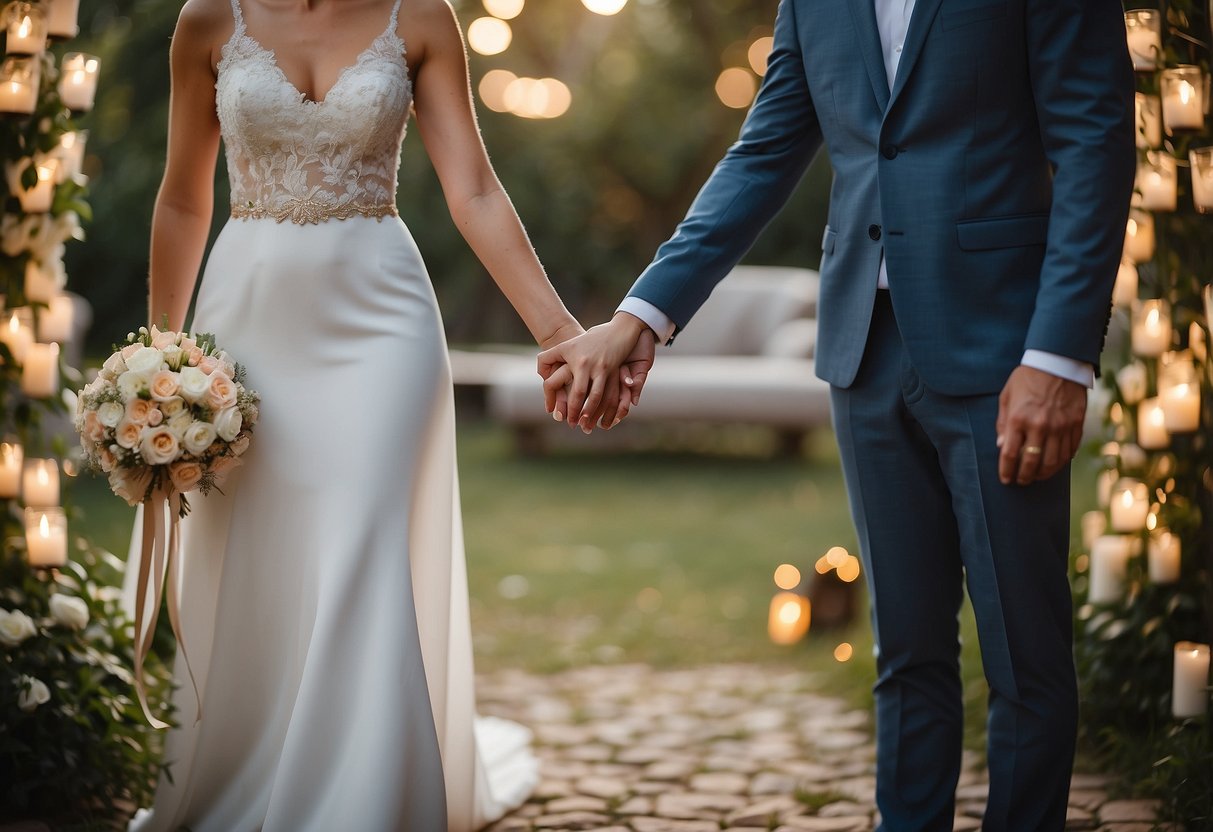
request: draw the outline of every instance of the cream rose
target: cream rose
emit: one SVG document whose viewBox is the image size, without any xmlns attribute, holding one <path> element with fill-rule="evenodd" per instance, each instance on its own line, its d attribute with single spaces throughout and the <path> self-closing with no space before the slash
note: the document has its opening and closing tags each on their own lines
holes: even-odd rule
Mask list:
<svg viewBox="0 0 1213 832">
<path fill-rule="evenodd" d="M 216 371 L 210 375 L 210 385 L 206 399 L 206 403 L 213 409 L 220 410 L 234 406 L 237 398 L 237 391 L 235 383 L 225 374 L 220 371 Z"/>
<path fill-rule="evenodd" d="M 239 409 L 235 407 L 227 407 L 219 412 L 213 417 L 215 428 L 220 438 L 228 442 L 234 440 L 241 430 L 243 421 L 242 415 Z"/>
<path fill-rule="evenodd" d="M 187 335 L 183 335 L 178 343 L 178 344 L 183 351 L 188 352 L 197 347 L 196 339 Z"/>
<path fill-rule="evenodd" d="M 121 421 L 115 429 L 115 442 L 123 448 L 133 449 L 139 444 L 142 430 L 141 426 L 135 423 L 128 418 Z"/>
<path fill-rule="evenodd" d="M 180 395 L 191 404 L 196 402 L 207 394 L 210 386 L 210 380 L 206 373 L 196 367 L 185 367 L 180 374 Z"/>
<path fill-rule="evenodd" d="M 152 397 L 157 401 L 163 401 L 175 397 L 180 388 L 180 379 L 179 374 L 170 370 L 160 370 L 151 377 L 149 388 Z"/>
<path fill-rule="evenodd" d="M 155 405 L 148 400 L 136 398 L 127 402 L 125 413 L 126 420 L 138 425 L 142 425 L 147 424 L 151 413 L 155 409 Z"/>
<path fill-rule="evenodd" d="M 17 697 L 18 707 L 24 712 L 33 712 L 39 706 L 46 703 L 50 700 L 50 691 L 46 684 L 33 677 L 23 675 L 18 683 L 20 687 Z"/>
<path fill-rule="evenodd" d="M 116 382 L 117 388 L 124 399 L 128 400 L 136 398 L 149 390 L 149 378 L 146 374 L 128 370 L 119 376 Z"/>
<path fill-rule="evenodd" d="M 154 326 L 151 331 L 152 341 L 152 348 L 163 352 L 168 346 L 176 346 L 177 340 L 177 334 L 173 332 L 163 332 Z"/>
<path fill-rule="evenodd" d="M 195 346 L 187 350 L 186 355 L 186 363 L 190 366 L 198 366 L 204 356 L 203 350 L 199 347 Z"/>
<path fill-rule="evenodd" d="M 197 366 L 204 373 L 208 375 L 217 370 L 221 370 L 221 363 L 213 356 L 204 355 L 200 359 Z"/>
<path fill-rule="evenodd" d="M 165 418 L 170 418 L 184 411 L 186 406 L 183 399 L 178 396 L 159 403 L 159 407 Z"/>
<path fill-rule="evenodd" d="M 147 421 L 148 425 L 154 427 L 160 425 L 164 418 L 163 414 L 159 408 L 154 408 L 149 411 Z"/>
<path fill-rule="evenodd" d="M 141 343 L 138 342 L 134 343 L 128 344 L 121 349 L 120 352 L 121 357 L 125 360 L 130 358 L 136 352 L 145 346 Z M 134 333 L 129 333 L 127 337 L 132 337 Z"/>
<path fill-rule="evenodd" d="M 104 402 L 97 408 L 96 415 L 100 423 L 106 427 L 111 428 L 116 427 L 125 414 L 125 408 L 120 404 L 116 402 Z"/>
<path fill-rule="evenodd" d="M 181 461 L 170 465 L 169 470 L 169 475 L 172 485 L 179 492 L 184 493 L 194 489 L 202 477 L 203 471 L 202 467 L 199 463 L 192 461 Z"/>
<path fill-rule="evenodd" d="M 37 634 L 37 628 L 32 619 L 20 610 L 8 611 L 0 609 L 0 642 L 8 647 L 16 647 L 28 638 Z"/>
<path fill-rule="evenodd" d="M 74 630 L 82 630 L 89 622 L 89 611 L 86 603 L 81 597 L 60 594 L 56 593 L 50 597 L 49 607 L 52 617 L 61 625 Z"/>
<path fill-rule="evenodd" d="M 216 425 L 203 421 L 194 421 L 182 434 L 182 443 L 189 452 L 195 455 L 201 455 L 208 449 L 217 436 Z"/>
<path fill-rule="evenodd" d="M 127 370 L 126 363 L 121 353 L 113 353 L 105 362 L 101 371 L 104 376 L 113 380 Z"/>
<path fill-rule="evenodd" d="M 184 410 L 167 420 L 164 426 L 180 440 L 193 422 L 193 418 L 189 412 Z"/>
<path fill-rule="evenodd" d="M 166 464 L 174 460 L 180 452 L 180 443 L 178 438 L 171 429 L 165 426 L 161 426 L 144 431 L 139 447 L 140 453 L 146 463 L 150 465 Z"/>
<path fill-rule="evenodd" d="M 151 469 L 145 466 L 139 466 L 135 468 L 117 469 L 109 473 L 109 483 L 114 493 L 125 500 L 132 506 L 138 505 L 145 497 L 151 482 L 152 474 Z"/>
<path fill-rule="evenodd" d="M 126 359 L 127 371 L 149 375 L 161 369 L 164 359 L 163 353 L 159 349 L 152 347 L 141 347 Z"/>
</svg>

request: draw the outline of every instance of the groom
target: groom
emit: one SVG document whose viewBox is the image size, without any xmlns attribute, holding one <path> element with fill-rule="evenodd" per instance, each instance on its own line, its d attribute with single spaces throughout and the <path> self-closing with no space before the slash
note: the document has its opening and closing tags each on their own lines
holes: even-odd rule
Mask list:
<svg viewBox="0 0 1213 832">
<path fill-rule="evenodd" d="M 872 603 L 877 659 L 877 800 L 885 831 L 951 830 L 961 757 L 962 711 L 957 618 L 964 582 L 975 609 L 989 687 L 987 832 L 1064 829 L 1077 708 L 1067 567 L 1070 459 L 1078 447 L 1085 408 L 1108 318 L 1110 293 L 1122 246 L 1134 170 L 1133 87 L 1120 3 L 1113 0 L 781 0 L 767 75 L 737 141 L 716 168 L 672 238 L 662 246 L 612 320 L 540 356 L 549 410 L 584 429 L 615 424 L 637 397 L 657 341 L 667 341 L 683 327 L 783 204 L 819 148 L 827 147 L 835 174 L 821 265 L 817 373 L 832 385 L 833 417 Z M 619 403 L 619 368 L 632 387 Z"/>
</svg>

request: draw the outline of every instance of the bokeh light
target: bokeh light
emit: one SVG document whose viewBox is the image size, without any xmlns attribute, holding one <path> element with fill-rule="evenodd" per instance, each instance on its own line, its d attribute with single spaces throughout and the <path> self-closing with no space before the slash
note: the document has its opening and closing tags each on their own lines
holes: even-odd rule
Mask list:
<svg viewBox="0 0 1213 832">
<path fill-rule="evenodd" d="M 517 76 L 511 71 L 500 69 L 494 69 L 485 73 L 479 85 L 478 89 L 481 99 L 488 108 L 496 112 L 507 112 L 508 108 L 505 102 L 506 91 L 510 84 L 516 80 Z"/>
<path fill-rule="evenodd" d="M 472 21 L 467 30 L 467 40 L 470 47 L 479 54 L 488 56 L 500 54 L 508 48 L 512 40 L 512 30 L 508 23 L 495 17 L 482 17 Z"/>
<path fill-rule="evenodd" d="M 505 110 L 520 117 L 538 119 L 555 118 L 566 113 L 571 104 L 571 93 L 568 87 L 559 80 L 552 78 L 541 78 L 517 77 L 508 83 L 504 90 L 503 101 Z"/>
<path fill-rule="evenodd" d="M 525 0 L 482 0 L 484 8 L 490 15 L 503 20 L 509 20 L 518 16 L 522 11 L 525 4 Z"/>
<path fill-rule="evenodd" d="M 787 590 L 791 590 L 798 586 L 801 580 L 801 574 L 799 569 L 791 564 L 785 563 L 776 568 L 774 575 L 774 582 L 780 589 Z"/>
<path fill-rule="evenodd" d="M 749 47 L 747 55 L 750 66 L 757 75 L 762 76 L 766 73 L 768 58 L 773 46 L 773 38 L 769 36 L 757 38 Z"/>
<path fill-rule="evenodd" d="M 848 556 L 846 560 L 836 568 L 837 574 L 840 579 L 845 582 L 853 582 L 860 576 L 860 563 L 858 559 L 852 556 Z"/>
<path fill-rule="evenodd" d="M 818 574 L 825 574 L 833 568 L 827 557 L 823 555 L 823 556 L 819 558 L 815 564 L 815 569 Z"/>
<path fill-rule="evenodd" d="M 757 85 L 754 76 L 749 70 L 738 67 L 731 67 L 722 71 L 715 84 L 715 90 L 719 99 L 725 106 L 735 109 L 743 109 L 749 106 L 753 99 L 757 89 Z"/>
<path fill-rule="evenodd" d="M 627 0 L 582 0 L 583 5 L 590 11 L 598 14 L 607 16 L 616 14 L 622 10 L 626 4 Z"/>
<path fill-rule="evenodd" d="M 853 657 L 853 649 L 852 645 L 846 642 L 838 644 L 834 651 L 834 658 L 839 662 L 847 662 Z"/>
<path fill-rule="evenodd" d="M 835 546 L 828 550 L 824 557 L 830 566 L 836 568 L 845 563 L 850 556 L 846 549 L 839 546 Z"/>
</svg>

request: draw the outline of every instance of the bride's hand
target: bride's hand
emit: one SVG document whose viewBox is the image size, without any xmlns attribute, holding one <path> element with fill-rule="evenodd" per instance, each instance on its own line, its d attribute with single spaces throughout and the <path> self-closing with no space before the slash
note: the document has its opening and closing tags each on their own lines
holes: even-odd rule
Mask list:
<svg viewBox="0 0 1213 832">
<path fill-rule="evenodd" d="M 541 350 L 545 352 L 585 333 L 584 329 L 578 322 L 574 321 L 563 325 L 539 344 Z M 550 413 L 554 407 L 559 408 L 562 413 L 567 411 L 567 389 L 563 388 L 557 391 L 548 391 L 545 387 L 545 396 L 547 409 Z"/>
</svg>

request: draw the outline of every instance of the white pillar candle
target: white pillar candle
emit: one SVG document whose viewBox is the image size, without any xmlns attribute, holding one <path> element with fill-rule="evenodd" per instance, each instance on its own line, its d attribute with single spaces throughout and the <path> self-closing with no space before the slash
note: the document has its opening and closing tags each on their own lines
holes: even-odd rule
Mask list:
<svg viewBox="0 0 1213 832">
<path fill-rule="evenodd" d="M 1190 150 L 1189 157 L 1191 168 L 1193 206 L 1201 213 L 1208 213 L 1213 212 L 1213 146 Z"/>
<path fill-rule="evenodd" d="M 59 177 L 60 183 L 81 173 L 83 165 L 83 160 L 88 134 L 86 130 L 64 132 L 61 136 L 58 147 L 55 152 L 56 157 L 60 160 Z"/>
<path fill-rule="evenodd" d="M 806 597 L 790 592 L 783 591 L 776 594 L 772 599 L 769 611 L 768 631 L 770 639 L 776 644 L 787 645 L 796 643 L 807 633 L 810 621 L 810 605 Z"/>
<path fill-rule="evenodd" d="M 1152 299 L 1141 301 L 1134 305 L 1131 337 L 1132 349 L 1136 354 L 1147 357 L 1156 357 L 1167 351 L 1172 341 L 1172 322 L 1170 304 L 1164 299 Z"/>
<path fill-rule="evenodd" d="M 70 339 L 74 320 L 74 306 L 70 296 L 63 294 L 58 294 L 49 301 L 47 308 L 38 310 L 38 338 L 45 343 L 65 343 Z"/>
<path fill-rule="evenodd" d="M 1149 512 L 1149 491 L 1146 484 L 1134 478 L 1122 478 L 1113 486 L 1110 505 L 1111 527 L 1114 532 L 1123 533 L 1141 532 L 1145 529 L 1147 516 Z"/>
<path fill-rule="evenodd" d="M 1142 149 L 1155 148 L 1161 145 L 1162 141 L 1161 105 L 1159 97 L 1137 92 L 1135 100 L 1137 146 Z"/>
<path fill-rule="evenodd" d="M 63 59 L 59 89 L 60 97 L 64 105 L 73 111 L 86 112 L 92 109 L 96 91 L 100 62 L 98 58 L 81 53 L 68 53 Z"/>
<path fill-rule="evenodd" d="M 40 80 L 40 64 L 37 58 L 6 57 L 0 67 L 0 112 L 23 114 L 31 114 L 37 106 Z"/>
<path fill-rule="evenodd" d="M 1186 129 L 1201 129 L 1204 125 L 1204 77 L 1199 67 L 1192 65 L 1180 65 L 1163 71 L 1161 78 L 1162 106 L 1164 124 L 1168 133 Z"/>
<path fill-rule="evenodd" d="M 1176 210 L 1178 185 L 1177 160 L 1168 153 L 1152 150 L 1147 152 L 1144 161 L 1140 162 L 1138 167 L 1135 187 L 1140 197 L 1139 207 L 1146 210 L 1170 212 Z"/>
<path fill-rule="evenodd" d="M 1103 511 L 1090 511 L 1083 514 L 1081 520 L 1081 531 L 1083 548 L 1090 551 L 1096 539 L 1105 533 L 1107 526 L 1107 518 Z"/>
<path fill-rule="evenodd" d="M 1161 16 L 1159 11 L 1154 9 L 1140 9 L 1125 12 L 1126 36 L 1134 70 L 1145 71 L 1154 70 L 1161 56 Z"/>
<path fill-rule="evenodd" d="M 1129 405 L 1134 405 L 1143 400 L 1147 391 L 1147 372 L 1145 366 L 1139 362 L 1135 362 L 1122 367 L 1116 374 L 1116 380 L 1124 402 Z"/>
<path fill-rule="evenodd" d="M 1113 290 L 1112 301 L 1115 306 L 1129 307 L 1137 299 L 1139 276 L 1137 266 L 1129 260 L 1122 260 L 1119 266 Z"/>
<path fill-rule="evenodd" d="M 1098 503 L 1103 508 L 1108 508 L 1111 500 L 1112 489 L 1119 477 L 1118 472 L 1113 469 L 1105 469 L 1098 474 L 1096 489 Z"/>
<path fill-rule="evenodd" d="M 1125 257 L 1135 263 L 1142 263 L 1150 261 L 1154 257 L 1155 241 L 1154 217 L 1148 212 L 1138 209 L 1131 209 L 1127 225 L 1126 235 L 1123 252 Z"/>
<path fill-rule="evenodd" d="M 60 483 L 58 463 L 53 459 L 27 459 L 24 463 L 22 482 L 22 499 L 27 506 L 46 507 L 58 506 L 60 502 Z"/>
<path fill-rule="evenodd" d="M 26 302 L 46 304 L 58 294 L 62 287 L 59 282 L 59 273 L 55 269 L 45 267 L 31 257 L 27 262 L 25 272 L 24 291 Z"/>
<path fill-rule="evenodd" d="M 66 519 L 62 508 L 48 507 L 46 508 L 26 508 L 25 515 L 26 539 L 30 565 L 44 568 L 65 566 L 67 561 L 67 546 Z"/>
<path fill-rule="evenodd" d="M 28 213 L 45 213 L 51 209 L 56 185 L 58 181 L 59 160 L 48 157 L 43 157 L 33 161 L 37 178 L 35 184 L 28 189 L 19 185 L 17 193 L 22 210 Z"/>
<path fill-rule="evenodd" d="M 79 0 L 49 0 L 48 21 L 48 32 L 51 37 L 60 38 L 73 38 L 77 36 L 79 31 L 78 22 Z"/>
<path fill-rule="evenodd" d="M 1174 647 L 1174 663 L 1172 713 L 1176 718 L 1201 717 L 1207 712 L 1209 700 L 1210 645 L 1184 641 L 1176 643 Z"/>
<path fill-rule="evenodd" d="M 1160 529 L 1151 535 L 1148 547 L 1148 572 L 1151 583 L 1158 585 L 1172 584 L 1179 580 L 1180 573 L 1181 540 L 1179 536 L 1166 529 Z"/>
<path fill-rule="evenodd" d="M 8 348 L 15 362 L 19 364 L 23 362 L 29 347 L 34 341 L 31 310 L 27 307 L 21 307 L 8 310 L 7 318 L 0 330 L 0 339 Z"/>
<path fill-rule="evenodd" d="M 1088 600 L 1092 603 L 1105 604 L 1120 600 L 1124 595 L 1128 559 L 1131 552 L 1131 538 L 1106 534 L 1094 540 L 1090 555 L 1089 582 Z"/>
<path fill-rule="evenodd" d="M 1138 410 L 1138 444 L 1143 448 L 1149 450 L 1158 450 L 1166 448 L 1170 445 L 1170 438 L 1166 425 L 1166 413 L 1159 398 L 1155 397 L 1141 401 Z"/>
<path fill-rule="evenodd" d="M 42 6 L 29 2 L 14 2 L 9 5 L 5 13 L 7 28 L 6 53 L 13 55 L 41 55 L 46 49 L 48 30 L 46 14 Z"/>
<path fill-rule="evenodd" d="M 1160 396 L 1164 413 L 1166 428 L 1169 433 L 1188 433 L 1196 431 L 1200 427 L 1201 404 L 1201 392 L 1198 384 L 1182 383 L 1169 388 L 1166 393 Z"/>
<path fill-rule="evenodd" d="M 59 345 L 54 343 L 48 344 L 34 343 L 28 347 L 24 360 L 21 381 L 21 389 L 28 397 L 43 398 L 57 394 L 59 386 Z"/>
<path fill-rule="evenodd" d="M 20 493 L 21 481 L 23 469 L 23 449 L 20 443 L 13 437 L 6 437 L 0 444 L 0 498 L 16 498 Z"/>
</svg>

